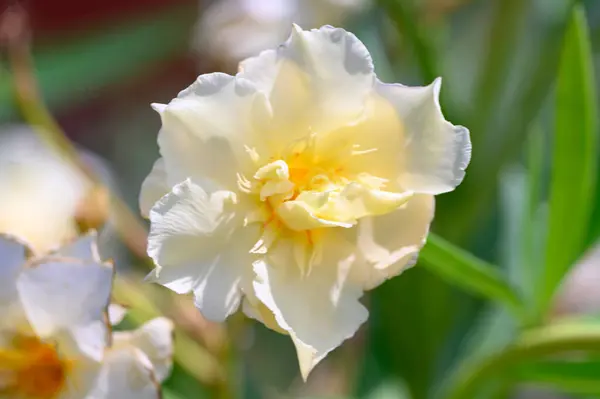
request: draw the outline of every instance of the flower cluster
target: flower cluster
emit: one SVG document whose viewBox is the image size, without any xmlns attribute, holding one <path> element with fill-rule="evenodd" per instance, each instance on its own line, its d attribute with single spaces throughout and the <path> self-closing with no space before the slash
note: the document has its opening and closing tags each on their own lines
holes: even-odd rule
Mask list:
<svg viewBox="0 0 600 399">
<path fill-rule="evenodd" d="M 158 138 L 161 155 L 141 188 L 140 209 L 151 220 L 148 253 L 157 266 L 150 278 L 180 294 L 192 292 L 197 306 L 205 317 L 219 322 L 241 308 L 244 313 L 271 328 L 290 335 L 296 347 L 303 377 L 329 352 L 351 336 L 367 318 L 367 310 L 359 301 L 364 291 L 373 288 L 412 265 L 426 238 L 434 212 L 434 195 L 451 191 L 461 182 L 470 159 L 469 130 L 445 121 L 438 101 L 441 79 L 424 88 L 382 83 L 377 79 L 369 52 L 353 34 L 328 26 L 308 32 L 295 25 L 287 43 L 242 62 L 236 76 L 217 73 L 201 76 L 167 105 L 154 104 L 163 122 Z"/>
<path fill-rule="evenodd" d="M 50 254 L 35 257 L 27 245 L 7 236 L 0 236 L 0 390 L 0 396 L 18 399 L 64 399 L 160 398 L 159 383 L 169 374 L 172 348 L 172 324 L 165 318 L 154 319 L 134 332 L 110 332 L 108 309 L 112 286 L 113 266 L 99 260 L 95 246 L 95 236 L 90 234 Z M 114 322 L 118 321 L 118 308 L 113 308 L 111 315 Z"/>
</svg>

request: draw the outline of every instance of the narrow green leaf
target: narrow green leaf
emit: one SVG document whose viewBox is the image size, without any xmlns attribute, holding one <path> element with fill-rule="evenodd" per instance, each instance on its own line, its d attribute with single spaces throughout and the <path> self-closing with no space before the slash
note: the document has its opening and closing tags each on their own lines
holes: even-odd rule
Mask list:
<svg viewBox="0 0 600 399">
<path fill-rule="evenodd" d="M 481 260 L 434 234 L 430 234 L 427 243 L 420 253 L 421 264 L 430 270 L 436 273 L 446 280 L 468 291 L 481 295 L 504 305 L 518 317 L 523 317 L 523 307 L 521 301 L 515 292 L 502 275 L 495 267 Z"/>
<path fill-rule="evenodd" d="M 582 6 L 575 6 L 565 37 L 560 61 L 556 97 L 556 114 L 551 185 L 550 190 L 550 205 L 545 268 L 541 286 L 538 293 L 539 312 L 544 312 L 561 280 L 584 250 L 588 231 L 589 221 L 593 207 L 593 196 L 597 170 L 596 151 L 597 108 L 590 39 L 584 10 Z"/>
<path fill-rule="evenodd" d="M 476 84 L 474 104 L 477 104 L 477 112 L 473 113 L 473 121 L 470 127 L 472 131 L 485 133 L 494 109 L 498 104 L 505 87 L 506 77 L 510 70 L 510 62 L 513 57 L 522 34 L 522 23 L 526 15 L 526 11 L 532 0 L 504 0 L 493 2 L 493 17 L 489 25 L 489 35 L 484 46 L 483 63 Z M 475 149 L 482 142 L 485 136 L 484 134 L 473 134 L 472 139 Z"/>
<path fill-rule="evenodd" d="M 527 235 L 531 229 L 532 219 L 527 215 L 528 191 L 528 178 L 522 167 L 515 165 L 504 170 L 500 176 L 500 207 L 501 219 L 500 244 L 500 265 L 507 271 L 508 279 L 524 300 L 530 298 L 531 287 L 535 276 L 532 276 L 531 270 L 525 262 Z"/>
<path fill-rule="evenodd" d="M 463 364 L 452 376 L 446 386 L 444 397 L 450 399 L 474 398 L 485 381 L 503 373 L 511 373 L 515 371 L 515 367 L 533 360 L 546 358 L 551 356 L 574 352 L 586 352 L 590 354 L 600 354 L 600 324 L 586 320 L 581 320 L 555 324 L 530 330 L 523 333 L 513 344 L 501 351 L 484 359 L 477 359 L 470 363 Z"/>
<path fill-rule="evenodd" d="M 500 235 L 500 265 L 507 270 L 508 280 L 515 287 L 531 314 L 535 305 L 535 291 L 536 283 L 540 278 L 542 272 L 546 237 L 546 206 L 541 201 L 544 154 L 544 146 L 543 133 L 539 125 L 535 124 L 530 133 L 527 145 L 527 170 L 515 164 L 503 171 L 500 177 L 500 193 L 501 228 Z"/>
<path fill-rule="evenodd" d="M 510 346 L 517 334 L 517 323 L 513 317 L 503 308 L 498 306 L 494 306 L 481 312 L 472 324 L 472 326 L 467 335 L 463 337 L 459 345 L 458 351 L 459 355 L 455 362 L 445 369 L 445 373 L 437 380 L 433 397 L 443 397 L 444 388 L 447 387 L 448 379 L 448 370 L 460 370 L 465 365 L 475 364 L 488 358 L 494 356 Z M 496 376 L 497 378 L 491 378 L 485 381 L 483 389 L 490 399 L 495 392 L 503 391 L 504 379 L 505 376 Z"/>
<path fill-rule="evenodd" d="M 433 43 L 419 22 L 421 18 L 417 14 L 417 8 L 413 1 L 383 0 L 379 0 L 380 6 L 384 9 L 391 19 L 400 35 L 406 38 L 410 44 L 414 53 L 419 66 L 423 81 L 428 83 L 433 81 L 439 74 L 438 68 L 440 64 L 436 58 L 437 56 Z"/>
<path fill-rule="evenodd" d="M 486 134 L 499 140 L 483 148 L 475 148 L 466 178 L 457 191 L 440 202 L 436 218 L 436 227 L 443 236 L 454 242 L 462 242 L 470 238 L 473 233 L 477 231 L 474 227 L 478 226 L 490 214 L 494 199 L 497 194 L 497 176 L 504 165 L 515 158 L 527 136 L 528 129 L 533 121 L 539 114 L 540 110 L 552 87 L 556 74 L 558 56 L 560 48 L 559 44 L 564 35 L 571 5 L 575 0 L 554 1 L 558 5 L 564 3 L 547 23 L 539 28 L 536 34 L 542 35 L 543 39 L 530 59 L 532 64 L 531 72 L 517 81 L 519 89 L 510 100 L 511 114 L 502 116 L 501 123 L 494 124 Z M 480 133 L 472 130 L 473 135 Z"/>
<path fill-rule="evenodd" d="M 518 367 L 516 374 L 519 380 L 526 383 L 553 388 L 567 394 L 586 395 L 600 395 L 600 380 L 597 375 L 600 375 L 600 360 L 568 361 L 555 361 L 546 360 L 544 361 L 529 362 Z"/>
</svg>

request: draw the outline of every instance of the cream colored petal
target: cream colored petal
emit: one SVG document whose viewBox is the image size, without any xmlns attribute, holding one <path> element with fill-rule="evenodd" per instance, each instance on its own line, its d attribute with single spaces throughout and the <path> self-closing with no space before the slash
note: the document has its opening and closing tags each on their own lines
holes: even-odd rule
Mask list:
<svg viewBox="0 0 600 399">
<path fill-rule="evenodd" d="M 183 91 L 167 105 L 154 104 L 154 108 L 160 113 L 163 126 L 158 137 L 160 152 L 163 157 L 168 186 L 172 186 L 190 177 L 207 181 L 229 190 L 237 189 L 237 172 L 255 172 L 254 165 L 245 149 L 244 145 L 252 142 L 252 138 L 256 131 L 262 130 L 258 125 L 266 123 L 262 120 L 270 118 L 265 96 L 257 92 L 252 83 L 246 80 L 221 73 L 200 75 L 195 83 Z"/>
<path fill-rule="evenodd" d="M 328 26 L 306 32 L 294 24 L 289 40 L 275 50 L 264 51 L 259 56 L 248 59 L 241 63 L 239 76 L 249 79 L 268 95 L 273 110 L 274 122 L 273 140 L 282 137 L 283 132 L 288 141 L 300 138 L 312 132 L 323 132 L 345 124 L 359 117 L 363 111 L 365 101 L 373 86 L 375 77 L 371 58 L 365 46 L 352 34 L 341 29 Z"/>
<path fill-rule="evenodd" d="M 101 357 L 108 335 L 106 313 L 112 286 L 113 271 L 110 266 L 91 262 L 80 262 L 63 259 L 44 259 L 42 263 L 32 265 L 21 272 L 17 280 L 17 285 L 20 301 L 31 326 L 38 335 L 44 337 L 51 336 L 58 331 L 65 330 L 71 331 L 81 350 L 87 353 L 89 357 Z"/>
<path fill-rule="evenodd" d="M 471 157 L 471 145 L 468 128 L 453 125 L 444 119 L 439 102 L 439 93 L 442 79 L 438 78 L 431 85 L 424 87 L 409 87 L 397 84 L 384 84 L 380 82 L 376 85 L 378 93 L 388 100 L 395 108 L 402 122 L 404 131 L 404 148 L 399 156 L 405 157 L 404 170 L 400 177 L 400 183 L 405 189 L 424 194 L 439 194 L 453 190 L 462 180 Z"/>
<path fill-rule="evenodd" d="M 238 308 L 241 296 L 240 287 L 244 279 L 251 278 L 251 263 L 249 251 L 259 238 L 258 229 L 254 232 L 248 227 L 242 228 L 243 219 L 234 213 L 237 206 L 232 192 L 220 191 L 209 194 L 201 187 L 189 179 L 173 188 L 172 192 L 161 199 L 152 209 L 150 213 L 151 226 L 148 244 L 148 253 L 157 266 L 149 278 L 178 293 L 194 292 L 196 304 L 205 317 L 217 321 L 223 320 Z"/>
<path fill-rule="evenodd" d="M 133 347 L 121 347 L 116 349 L 108 350 L 106 354 L 103 366 L 95 387 L 86 399 L 158 399 L 161 397 L 160 390 L 160 386 L 156 380 L 152 370 L 152 365 L 147 358 L 140 350 Z"/>
<path fill-rule="evenodd" d="M 160 382 L 164 381 L 169 375 L 172 367 L 174 326 L 172 321 L 163 317 L 151 320 L 134 331 L 120 332 L 115 332 L 113 337 L 114 341 L 113 346 L 117 347 L 124 346 L 132 346 L 142 351 L 147 357 L 152 364 L 155 377 Z"/>
<path fill-rule="evenodd" d="M 300 231 L 326 227 L 339 227 L 350 228 L 353 224 L 352 222 L 331 220 L 330 219 L 318 217 L 316 213 L 316 209 L 309 203 L 299 200 L 301 201 L 288 201 L 281 204 L 276 211 L 278 216 L 285 224 L 289 228 L 296 231 Z"/>
<path fill-rule="evenodd" d="M 150 210 L 159 199 L 170 191 L 169 187 L 167 185 L 167 177 L 163 158 L 159 158 L 154 164 L 149 174 L 143 182 L 140 191 L 139 206 L 142 216 L 148 218 Z"/>
<path fill-rule="evenodd" d="M 55 254 L 59 256 L 94 262 L 101 262 L 100 256 L 99 254 L 97 240 L 98 236 L 95 230 L 91 230 L 83 236 L 81 236 L 60 248 Z"/>
<path fill-rule="evenodd" d="M 361 263 L 362 267 L 354 269 L 353 279 L 358 279 L 357 284 L 362 284 L 365 290 L 374 288 L 386 280 L 397 275 L 407 268 L 413 265 L 420 249 L 424 245 L 434 213 L 434 197 L 429 195 L 415 195 L 401 208 L 391 213 L 382 216 L 365 218 L 360 220 L 354 232 L 343 232 L 348 239 L 355 241 L 358 249 L 366 262 Z M 356 235 L 352 238 L 348 238 L 352 234 Z"/>
<path fill-rule="evenodd" d="M 293 250 L 294 243 L 289 240 L 280 240 L 264 261 L 254 262 L 254 270 L 257 276 L 254 287 L 257 298 L 272 311 L 279 326 L 290 334 L 296 346 L 302 375 L 305 380 L 313 367 L 346 339 L 352 337 L 361 324 L 367 319 L 368 312 L 358 299 L 362 296 L 362 287 L 356 285 L 349 279 L 358 260 L 350 243 L 341 240 L 327 230 L 324 234 L 322 246 L 324 250 L 316 257 L 315 263 L 308 274 L 304 274 L 298 264 L 294 265 L 290 254 Z"/>
</svg>

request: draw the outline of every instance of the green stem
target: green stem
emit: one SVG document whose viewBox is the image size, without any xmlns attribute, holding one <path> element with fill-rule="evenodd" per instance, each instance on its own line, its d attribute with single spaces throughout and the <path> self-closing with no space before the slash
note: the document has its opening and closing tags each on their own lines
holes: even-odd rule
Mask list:
<svg viewBox="0 0 600 399">
<path fill-rule="evenodd" d="M 449 385 L 448 393 L 444 397 L 451 399 L 460 399 L 476 397 L 477 391 L 485 379 L 492 375 L 496 375 L 523 361 L 553 355 L 562 354 L 575 351 L 586 351 L 600 353 L 600 325 L 582 322 L 574 322 L 548 326 L 525 332 L 511 346 L 496 354 L 481 361 L 471 362 L 460 367 Z"/>
</svg>

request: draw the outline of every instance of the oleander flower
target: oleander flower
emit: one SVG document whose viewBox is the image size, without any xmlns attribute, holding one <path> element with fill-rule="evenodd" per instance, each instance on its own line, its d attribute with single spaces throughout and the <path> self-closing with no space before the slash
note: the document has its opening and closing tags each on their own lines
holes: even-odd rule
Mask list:
<svg viewBox="0 0 600 399">
<path fill-rule="evenodd" d="M 3 126 L 0 130 L 0 209 L 0 232 L 14 236 L 24 241 L 39 255 L 58 249 L 64 244 L 76 238 L 82 229 L 96 228 L 103 224 L 108 215 L 107 192 L 91 183 L 85 175 L 69 162 L 61 157 L 30 128 L 25 126 Z M 108 181 L 111 175 L 101 159 L 91 153 L 80 150 L 78 152 L 84 162 Z"/>
<path fill-rule="evenodd" d="M 235 77 L 219 73 L 203 75 L 167 105 L 154 104 L 163 122 L 158 138 L 161 155 L 143 184 L 140 197 L 140 210 L 152 221 L 147 252 L 157 266 L 149 278 L 179 293 L 193 292 L 197 307 L 207 319 L 221 321 L 238 309 L 278 331 L 289 334 L 296 347 L 303 377 L 328 353 L 352 335 L 367 318 L 367 311 L 359 300 L 365 291 L 373 288 L 412 265 L 425 240 L 434 211 L 434 195 L 451 191 L 461 182 L 470 159 L 469 130 L 445 121 L 438 101 L 440 78 L 424 88 L 382 83 L 376 77 L 369 52 L 353 34 L 329 26 L 305 32 L 295 25 L 290 38 L 284 45 L 244 61 Z"/>
<path fill-rule="evenodd" d="M 292 21 L 308 28 L 317 28 L 327 23 L 335 25 L 339 25 L 348 18 L 366 9 L 372 1 L 369 0 L 220 0 L 209 5 L 203 12 L 196 26 L 193 43 L 194 49 L 204 57 L 208 56 L 235 68 L 238 62 L 261 51 L 275 47 L 287 38 Z"/>
<path fill-rule="evenodd" d="M 109 342 L 109 331 L 106 321 L 106 308 L 110 295 L 113 273 L 110 265 L 64 257 L 56 254 L 36 259 L 25 259 L 31 253 L 24 245 L 5 236 L 0 237 L 0 396 L 18 399 L 40 399 L 85 398 L 95 384 L 101 369 L 105 349 Z"/>
<path fill-rule="evenodd" d="M 97 381 L 88 397 L 90 399 L 108 399 L 121 397 L 131 399 L 157 399 L 161 397 L 160 385 L 169 375 L 172 367 L 173 345 L 173 333 L 174 327 L 172 321 L 162 316 L 149 321 L 133 331 L 116 331 L 111 334 L 110 344 L 105 350 Z M 95 232 L 92 231 L 79 239 L 63 247 L 58 251 L 61 255 L 89 261 L 100 261 Z M 108 320 L 112 326 L 117 326 L 122 321 L 126 314 L 126 308 L 114 303 L 108 306 Z"/>
<path fill-rule="evenodd" d="M 117 331 L 112 334 L 112 344 L 105 354 L 103 365 L 98 382 L 89 397 L 94 398 L 104 398 L 108 399 L 121 397 L 129 399 L 160 399 L 160 385 L 169 375 L 172 367 L 173 345 L 173 324 L 168 318 L 160 317 L 149 321 L 133 331 Z M 125 314 L 125 310 L 118 305 L 112 304 L 109 309 L 111 324 L 115 325 L 119 324 Z"/>
</svg>

